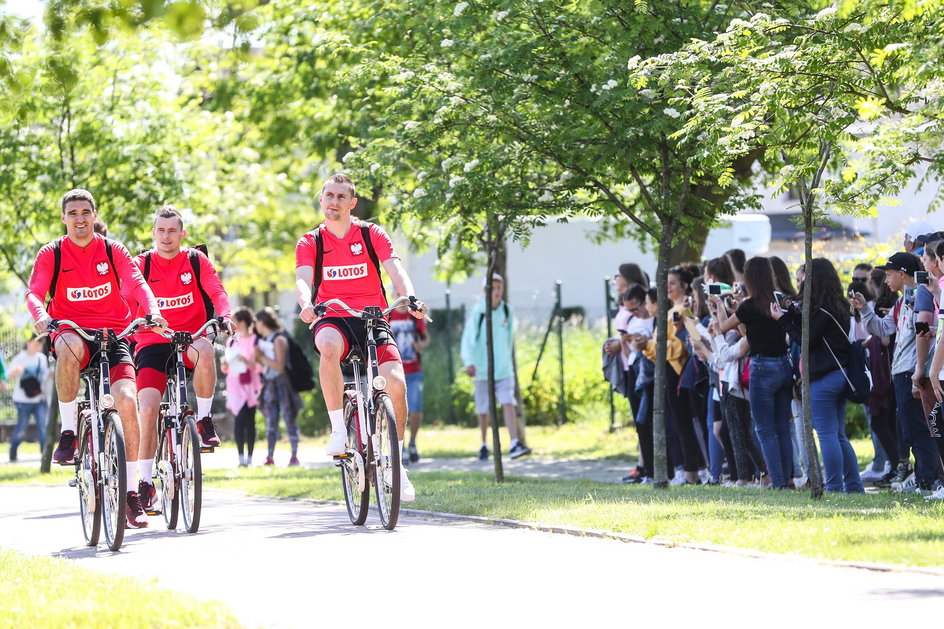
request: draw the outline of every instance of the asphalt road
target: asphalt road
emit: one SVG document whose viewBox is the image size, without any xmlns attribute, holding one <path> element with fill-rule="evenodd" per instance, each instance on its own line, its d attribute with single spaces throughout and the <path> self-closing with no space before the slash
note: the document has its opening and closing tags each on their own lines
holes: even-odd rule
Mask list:
<svg viewBox="0 0 944 629">
<path fill-rule="evenodd" d="M 624 626 L 661 621 L 671 627 L 693 622 L 729 627 L 734 620 L 762 622 L 763 627 L 830 626 L 826 623 L 868 622 L 870 626 L 939 618 L 944 596 L 944 577 L 910 572 L 885 572 L 828 566 L 796 558 L 753 558 L 721 553 L 565 535 L 431 518 L 405 517 L 393 533 L 383 530 L 373 512 L 366 527 L 351 526 L 343 506 L 250 497 L 223 491 L 206 491 L 202 529 L 195 535 L 167 531 L 160 516 L 152 517 L 150 529 L 127 531 L 124 548 L 118 553 L 85 547 L 77 512 L 77 491 L 65 486 L 7 486 L 0 487 L 0 544 L 27 553 L 70 558 L 86 568 L 141 578 L 155 577 L 162 586 L 226 604 L 247 627 L 307 627 L 359 620 L 372 624 L 364 615 L 375 614 L 378 627 L 574 627 L 603 621 Z M 814 614 L 803 621 L 800 613 L 808 605 Z"/>
</svg>

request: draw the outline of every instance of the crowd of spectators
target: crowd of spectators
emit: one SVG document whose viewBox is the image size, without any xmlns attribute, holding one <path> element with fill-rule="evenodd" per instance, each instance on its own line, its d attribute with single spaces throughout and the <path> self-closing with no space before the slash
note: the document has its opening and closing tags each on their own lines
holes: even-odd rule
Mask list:
<svg viewBox="0 0 944 629">
<path fill-rule="evenodd" d="M 622 481 L 649 484 L 654 476 L 652 416 L 655 395 L 664 395 L 667 460 L 671 484 L 700 484 L 794 489 L 809 486 L 809 465 L 820 466 L 826 492 L 862 493 L 868 485 L 944 498 L 944 440 L 941 436 L 941 409 L 944 398 L 944 325 L 938 325 L 944 277 L 944 232 L 906 236 L 902 249 L 876 268 L 861 262 L 852 271 L 846 287 L 832 261 L 819 257 L 793 275 L 779 256 L 748 258 L 738 248 L 698 265 L 680 265 L 668 271 L 668 329 L 665 389 L 654 391 L 658 297 L 646 274 L 636 263 L 621 264 L 614 282 L 617 306 L 613 319 L 618 333 L 603 345 L 604 374 L 615 390 L 628 398 L 639 443 L 639 463 Z M 817 438 L 819 461 L 808 461 L 801 421 L 802 294 L 806 281 L 810 281 L 810 394 L 812 425 Z M 847 406 L 860 402 L 869 426 L 875 456 L 862 471 L 846 431 Z M 854 384 L 856 371 L 872 380 L 868 388 Z"/>
</svg>

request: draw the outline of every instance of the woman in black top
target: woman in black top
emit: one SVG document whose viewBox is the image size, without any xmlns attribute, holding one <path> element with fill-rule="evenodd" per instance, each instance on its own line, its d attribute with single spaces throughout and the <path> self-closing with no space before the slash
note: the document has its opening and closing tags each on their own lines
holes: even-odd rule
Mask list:
<svg viewBox="0 0 944 629">
<path fill-rule="evenodd" d="M 744 268 L 744 279 L 748 298 L 741 303 L 734 315 L 721 323 L 721 331 L 724 333 L 743 323 L 750 346 L 749 395 L 752 417 L 773 487 L 782 489 L 792 487 L 793 455 L 791 416 L 793 373 L 784 331 L 771 315 L 770 308 L 774 301 L 774 277 L 771 265 L 767 258 L 755 257 L 747 261 Z"/>
<path fill-rule="evenodd" d="M 845 416 L 847 376 L 845 372 L 850 345 L 848 334 L 850 320 L 849 305 L 844 297 L 839 277 L 832 263 L 823 257 L 812 260 L 811 271 L 805 281 L 811 281 L 810 356 L 811 401 L 812 423 L 817 433 L 822 453 L 826 490 L 831 492 L 864 493 L 864 488 L 860 478 L 856 455 L 845 433 Z M 795 308 L 785 312 L 775 302 L 771 307 L 771 314 L 796 343 L 801 342 L 801 315 Z"/>
</svg>

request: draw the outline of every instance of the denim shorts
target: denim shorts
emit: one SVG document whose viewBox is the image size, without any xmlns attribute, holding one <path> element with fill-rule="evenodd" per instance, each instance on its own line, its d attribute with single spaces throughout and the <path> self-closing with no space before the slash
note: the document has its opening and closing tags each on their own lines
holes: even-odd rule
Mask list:
<svg viewBox="0 0 944 629">
<path fill-rule="evenodd" d="M 406 383 L 408 408 L 409 412 L 423 412 L 423 385 L 424 381 L 422 371 L 404 374 Z"/>
</svg>

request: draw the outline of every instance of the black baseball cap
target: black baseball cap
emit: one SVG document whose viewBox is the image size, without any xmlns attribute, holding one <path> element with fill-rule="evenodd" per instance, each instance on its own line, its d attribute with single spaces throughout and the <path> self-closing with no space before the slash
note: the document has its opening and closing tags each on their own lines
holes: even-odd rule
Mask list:
<svg viewBox="0 0 944 629">
<path fill-rule="evenodd" d="M 876 268 L 884 270 L 894 270 L 903 272 L 913 276 L 919 269 L 918 259 L 915 255 L 905 252 L 899 252 L 892 255 L 884 265 L 877 266 Z"/>
<path fill-rule="evenodd" d="M 935 241 L 944 239 L 944 233 L 940 232 L 931 233 L 920 235 L 915 238 L 915 242 L 919 243 L 922 245 Z"/>
</svg>

